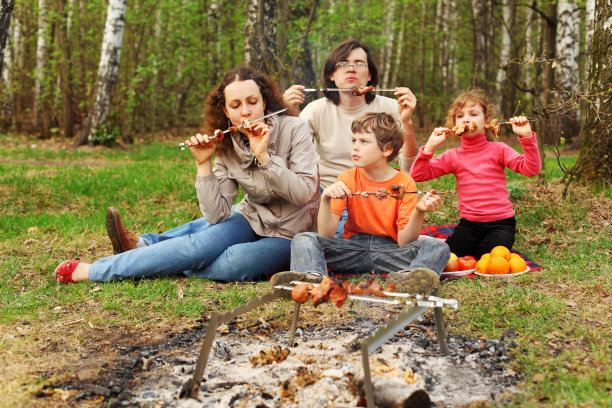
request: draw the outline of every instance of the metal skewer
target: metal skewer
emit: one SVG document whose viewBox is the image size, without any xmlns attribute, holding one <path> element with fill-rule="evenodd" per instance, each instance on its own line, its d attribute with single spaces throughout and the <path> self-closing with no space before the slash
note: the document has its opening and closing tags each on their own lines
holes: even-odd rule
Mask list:
<svg viewBox="0 0 612 408">
<path fill-rule="evenodd" d="M 360 196 L 365 198 L 369 198 L 371 196 L 376 196 L 380 193 L 374 192 L 368 192 L 364 191 L 362 192 L 358 191 L 351 194 L 350 197 L 355 196 Z M 429 191 L 420 191 L 405 191 L 401 193 L 391 193 L 387 192 L 387 195 L 392 196 L 403 194 L 425 194 Z M 445 191 L 437 192 L 438 191 L 430 193 L 435 194 L 442 196 L 447 199 L 452 197 L 453 193 L 449 191 Z"/>
<path fill-rule="evenodd" d="M 284 108 L 279 110 L 265 115 L 259 118 L 258 118 L 251 121 L 249 122 L 252 123 L 260 121 L 283 112 L 287 110 L 287 108 Z M 223 131 L 222 130 L 222 134 L 225 134 L 238 129 L 244 127 L 244 123 L 239 125 L 230 127 L 230 128 Z M 184 143 L 180 143 L 179 146 L 180 150 L 184 150 L 188 147 Z M 213 139 L 217 137 L 215 133 L 213 135 L 209 137 L 209 139 Z"/>
<path fill-rule="evenodd" d="M 499 125 L 506 124 L 511 124 L 511 122 L 498 122 Z M 535 119 L 531 120 L 531 119 L 527 121 L 529 122 L 536 122 L 539 121 Z M 485 128 L 491 127 L 491 125 L 489 124 L 484 125 Z"/>
<path fill-rule="evenodd" d="M 352 92 L 354 88 L 307 88 L 302 90 L 304 92 L 314 92 L 318 91 L 322 92 L 327 91 L 351 92 Z M 375 88 L 370 91 L 377 92 L 394 92 L 397 90 L 395 89 L 379 89 Z"/>
</svg>

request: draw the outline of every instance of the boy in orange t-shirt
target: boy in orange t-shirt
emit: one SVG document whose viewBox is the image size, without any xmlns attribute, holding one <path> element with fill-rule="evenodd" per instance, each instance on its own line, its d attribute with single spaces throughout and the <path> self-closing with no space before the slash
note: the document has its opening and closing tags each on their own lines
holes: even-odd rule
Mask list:
<svg viewBox="0 0 612 408">
<path fill-rule="evenodd" d="M 353 121 L 351 128 L 353 134 L 351 155 L 355 167 L 341 174 L 335 183 L 323 190 L 318 216 L 318 233 L 307 232 L 298 234 L 293 238 L 291 246 L 291 270 L 297 272 L 281 272 L 272 279 L 277 284 L 297 280 L 317 281 L 327 274 L 327 270 L 363 274 L 388 274 L 388 280 L 396 283 L 396 290 L 409 293 L 429 293 L 439 282 L 439 277 L 449 258 L 450 252 L 445 242 L 435 239 L 417 240 L 425 213 L 437 210 L 441 204 L 441 197 L 428 193 L 418 203 L 416 194 L 405 194 L 391 197 L 392 186 L 403 185 L 405 191 L 416 191 L 416 185 L 411 176 L 388 165 L 397 155 L 403 143 L 402 135 L 398 125 L 391 115 L 383 113 L 368 113 Z M 344 239 L 333 239 L 334 233 L 345 207 L 349 210 L 344 229 Z M 366 196 L 357 192 L 376 193 L 380 194 Z"/>
</svg>

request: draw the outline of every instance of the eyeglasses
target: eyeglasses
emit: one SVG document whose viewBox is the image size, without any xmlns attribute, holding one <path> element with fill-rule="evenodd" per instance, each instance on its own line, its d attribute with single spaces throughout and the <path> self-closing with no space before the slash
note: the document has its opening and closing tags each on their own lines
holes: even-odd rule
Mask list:
<svg viewBox="0 0 612 408">
<path fill-rule="evenodd" d="M 363 69 L 367 67 L 368 65 L 367 63 L 359 61 L 360 62 L 350 63 L 346 61 L 335 63 L 336 69 L 342 69 L 347 70 L 351 67 L 353 67 L 353 69 Z"/>
</svg>

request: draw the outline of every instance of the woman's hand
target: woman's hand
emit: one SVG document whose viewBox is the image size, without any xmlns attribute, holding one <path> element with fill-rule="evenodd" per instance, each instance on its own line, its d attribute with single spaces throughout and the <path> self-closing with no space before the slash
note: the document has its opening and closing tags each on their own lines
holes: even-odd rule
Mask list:
<svg viewBox="0 0 612 408">
<path fill-rule="evenodd" d="M 248 137 L 249 141 L 250 147 L 261 164 L 265 164 L 271 159 L 267 151 L 269 142 L 270 130 L 267 124 L 263 121 L 259 121 L 252 124 L 247 120 L 244 121 L 244 127 L 240 130 Z"/>
<path fill-rule="evenodd" d="M 512 131 L 516 134 L 521 138 L 531 137 L 532 133 L 532 130 L 528 120 L 525 116 L 518 116 L 512 117 L 509 121 L 512 125 Z"/>
<path fill-rule="evenodd" d="M 322 193 L 321 198 L 324 199 L 331 199 L 329 198 L 341 199 L 345 197 L 350 196 L 352 193 L 348 187 L 341 181 L 337 181 L 337 182 L 327 187 Z"/>
<path fill-rule="evenodd" d="M 434 129 L 424 148 L 424 152 L 430 153 L 434 152 L 446 139 L 451 132 L 451 130 L 447 128 L 443 127 L 439 127 Z"/>
<path fill-rule="evenodd" d="M 185 145 L 187 146 L 194 157 L 198 166 L 209 164 L 216 150 L 216 145 L 212 143 L 208 135 L 204 134 L 204 135 L 198 133 L 185 141 Z"/>
</svg>

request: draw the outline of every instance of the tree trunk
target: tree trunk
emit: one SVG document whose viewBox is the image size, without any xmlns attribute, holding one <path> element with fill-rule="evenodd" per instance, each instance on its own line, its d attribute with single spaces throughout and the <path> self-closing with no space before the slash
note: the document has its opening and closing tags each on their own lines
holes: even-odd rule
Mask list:
<svg viewBox="0 0 612 408">
<path fill-rule="evenodd" d="M 44 73 L 46 58 L 46 47 L 47 49 L 46 34 L 48 21 L 46 0 L 38 0 L 38 24 L 37 35 L 36 58 L 34 93 L 33 110 L 35 117 L 35 123 L 36 129 L 41 130 L 43 129 L 43 123 L 41 108 L 41 100 L 43 91 Z"/>
<path fill-rule="evenodd" d="M 266 73 L 270 76 L 274 77 L 276 76 L 274 59 L 276 54 L 276 27 L 275 23 L 276 5 L 276 0 L 247 0 L 247 12 L 245 28 L 245 63 L 254 68 Z"/>
<path fill-rule="evenodd" d="M 612 0 L 595 0 L 595 21 L 592 45 L 592 51 L 588 85 L 588 101 L 585 105 L 586 117 L 583 134 L 583 138 L 577 162 L 571 171 L 577 178 L 587 182 L 607 183 L 609 185 L 612 181 L 612 123 L 612 92 L 609 87 L 612 82 L 612 53 L 610 49 L 612 45 Z M 572 181 L 570 176 L 568 183 Z"/>
<path fill-rule="evenodd" d="M 402 60 L 405 58 L 404 53 L 404 43 L 406 20 L 406 16 L 408 8 L 405 5 L 401 7 L 401 11 L 400 30 L 395 49 L 396 50 L 395 59 L 391 69 L 391 76 L 389 82 L 391 86 L 398 86 L 399 75 L 401 68 Z"/>
<path fill-rule="evenodd" d="M 554 70 L 552 61 L 556 55 L 556 11 L 557 5 L 553 2 L 548 4 L 545 32 L 545 59 L 550 62 L 545 63 L 544 76 L 543 108 L 545 112 L 542 122 L 541 136 L 543 144 L 548 145 L 555 145 L 558 140 L 556 129 L 557 129 L 556 118 L 549 113 L 552 103 L 551 93 L 554 86 Z M 541 151 L 544 152 L 544 146 L 541 146 Z M 540 174 L 544 174 L 543 170 Z"/>
<path fill-rule="evenodd" d="M 590 65 L 592 52 L 592 41 L 594 30 L 595 4 L 595 0 L 586 0 L 585 21 L 585 52 L 586 56 L 585 65 L 585 70 L 584 83 L 588 83 L 588 77 L 590 69 Z"/>
<path fill-rule="evenodd" d="M 506 65 L 510 59 L 511 45 L 511 35 L 510 31 L 513 27 L 512 22 L 513 6 L 508 4 L 503 4 L 499 6 L 502 8 L 500 29 L 501 33 L 501 42 L 499 60 L 499 65 Z M 507 103 L 506 93 L 502 91 L 509 87 L 504 86 L 506 79 L 506 72 L 500 69 L 497 71 L 496 86 L 496 92 L 499 96 L 498 102 L 500 110 L 506 117 L 506 113 L 503 109 Z"/>
<path fill-rule="evenodd" d="M 424 129 L 425 121 L 425 112 L 427 107 L 426 103 L 425 94 L 426 90 L 425 89 L 426 65 L 425 57 L 426 55 L 425 50 L 426 46 L 425 37 L 425 33 L 427 10 L 426 2 L 422 0 L 421 5 L 420 25 L 419 42 L 420 61 L 419 68 L 419 92 L 417 100 L 418 100 L 416 108 L 418 119 L 419 117 L 419 127 Z"/>
<path fill-rule="evenodd" d="M 93 136 L 98 127 L 106 122 L 111 100 L 114 94 L 117 81 L 121 52 L 125 22 L 126 0 L 109 0 L 109 4 L 108 8 L 97 80 L 94 102 L 92 107 L 86 119 L 79 138 L 74 145 L 82 145 L 92 141 Z"/>
<path fill-rule="evenodd" d="M 441 0 L 440 18 L 439 22 L 440 30 L 442 34 L 442 38 L 439 44 L 440 52 L 438 61 L 438 65 L 440 69 L 440 94 L 447 94 L 447 86 L 449 73 L 448 70 L 448 55 L 447 57 L 449 40 L 449 24 L 450 6 L 448 0 Z"/>
<path fill-rule="evenodd" d="M 10 24 L 11 15 L 13 8 L 14 4 L 14 0 L 0 0 L 0 74 L 2 70 L 4 55 L 4 51 L 6 46 Z"/>
<path fill-rule="evenodd" d="M 388 88 L 391 69 L 395 31 L 394 18 L 396 9 L 395 0 L 392 0 L 387 3 L 387 12 L 385 16 L 383 27 L 383 38 L 386 38 L 386 42 L 382 48 L 381 56 L 379 60 L 383 67 L 381 88 Z"/>
<path fill-rule="evenodd" d="M 557 37 L 556 46 L 557 56 L 560 62 L 557 66 L 555 74 L 556 82 L 559 91 L 556 95 L 556 99 L 555 103 L 563 106 L 562 110 L 559 116 L 559 130 L 560 136 L 571 142 L 573 138 L 577 138 L 580 126 L 578 120 L 574 98 L 577 84 L 575 73 L 579 71 L 578 57 L 575 45 L 580 40 L 575 30 L 576 11 L 572 0 L 559 0 L 557 8 Z"/>
<path fill-rule="evenodd" d="M 485 9 L 484 2 L 479 0 L 471 0 L 472 17 L 473 43 L 472 55 L 473 59 L 474 85 L 484 88 L 483 79 L 486 75 L 485 71 L 486 57 L 485 50 L 486 44 Z"/>
<path fill-rule="evenodd" d="M 72 70 L 71 45 L 71 37 L 68 31 L 71 23 L 71 15 L 72 11 L 69 4 L 66 16 L 66 25 L 60 23 L 57 36 L 62 59 L 60 66 L 61 73 L 60 78 L 60 88 L 62 93 L 63 113 L 63 118 L 62 125 L 65 138 L 73 138 L 73 114 L 72 107 L 73 103 L 72 88 L 72 78 L 71 74 Z M 59 15 L 64 15 L 64 11 L 65 0 L 58 0 L 58 11 Z"/>
</svg>

